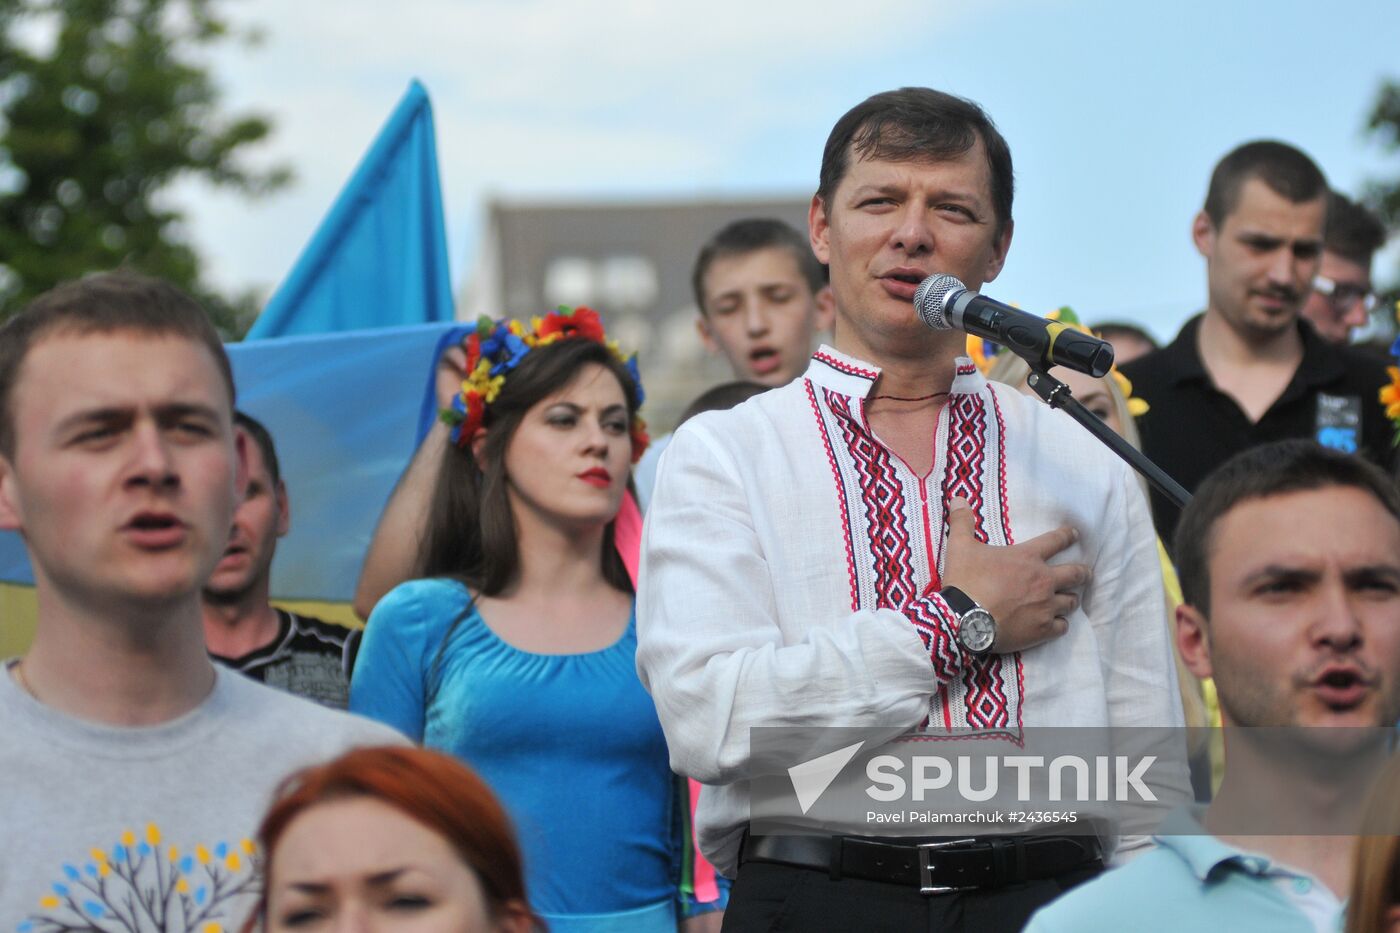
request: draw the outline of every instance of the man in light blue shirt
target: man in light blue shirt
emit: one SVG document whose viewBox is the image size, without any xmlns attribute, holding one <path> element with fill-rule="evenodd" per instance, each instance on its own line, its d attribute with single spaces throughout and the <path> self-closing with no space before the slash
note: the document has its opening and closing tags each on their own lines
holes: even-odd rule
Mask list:
<svg viewBox="0 0 1400 933">
<path fill-rule="evenodd" d="M 1400 717 L 1400 494 L 1385 473 L 1359 459 L 1307 441 L 1287 441 L 1246 451 L 1225 464 L 1203 483 L 1178 526 L 1176 545 L 1184 602 L 1177 612 L 1177 642 L 1186 665 L 1199 677 L 1214 677 L 1226 733 L 1227 763 L 1219 792 L 1209 807 L 1177 811 L 1160 827 L 1156 849 L 1072 892 L 1038 912 L 1026 929 L 1032 933 L 1097 930 L 1335 931 L 1342 927 L 1342 901 L 1349 887 L 1355 818 L 1371 777 L 1390 749 L 1385 726 Z"/>
</svg>

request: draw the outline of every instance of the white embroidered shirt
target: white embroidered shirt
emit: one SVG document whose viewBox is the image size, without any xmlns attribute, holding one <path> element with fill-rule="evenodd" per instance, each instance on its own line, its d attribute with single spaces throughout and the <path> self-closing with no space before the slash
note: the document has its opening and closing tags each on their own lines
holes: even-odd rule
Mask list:
<svg viewBox="0 0 1400 933">
<path fill-rule="evenodd" d="M 732 876 L 748 814 L 748 779 L 783 772 L 798 761 L 768 760 L 750 753 L 749 728 L 756 726 L 890 726 L 890 735 L 918 728 L 973 730 L 1013 742 L 1031 726 L 1179 726 L 1182 722 L 1155 540 L 1145 497 L 1128 467 L 1065 415 L 1002 385 L 991 385 L 963 358 L 936 430 L 932 471 L 922 479 L 873 435 L 865 416 L 866 401 L 879 375 L 877 368 L 824 346 L 814 356 L 804 377 L 728 411 L 700 415 L 679 428 L 663 457 L 645 525 L 638 605 L 638 671 L 656 702 L 675 770 L 705 783 L 696 819 L 700 847 L 720 871 Z M 1024 652 L 976 659 L 963 654 L 956 640 L 956 618 L 938 593 L 949 502 L 960 495 L 972 505 L 979 537 L 994 545 L 1014 544 L 1067 524 L 1079 529 L 1079 541 L 1051 560 L 1087 562 L 1092 574 L 1064 636 Z"/>
</svg>

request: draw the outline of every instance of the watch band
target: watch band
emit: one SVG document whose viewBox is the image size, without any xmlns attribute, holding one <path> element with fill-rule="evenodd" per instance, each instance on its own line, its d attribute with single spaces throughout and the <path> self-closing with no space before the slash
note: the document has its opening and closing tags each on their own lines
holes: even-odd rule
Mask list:
<svg viewBox="0 0 1400 933">
<path fill-rule="evenodd" d="M 979 604 L 965 593 L 956 587 L 946 586 L 940 590 L 940 594 L 956 615 L 961 616 L 974 609 L 980 608 Z"/>
</svg>

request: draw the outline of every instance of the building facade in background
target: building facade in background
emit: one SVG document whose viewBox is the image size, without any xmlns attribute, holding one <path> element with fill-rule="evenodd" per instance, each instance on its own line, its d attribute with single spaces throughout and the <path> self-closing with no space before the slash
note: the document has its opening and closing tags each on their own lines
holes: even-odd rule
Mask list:
<svg viewBox="0 0 1400 933">
<path fill-rule="evenodd" d="M 726 361 L 706 355 L 695 328 L 696 308 L 690 280 L 694 259 L 701 245 L 724 224 L 746 217 L 775 217 L 805 232 L 810 196 L 743 199 L 544 201 L 493 199 L 488 202 L 482 240 L 458 314 L 468 321 L 481 314 L 527 318 L 561 305 L 588 305 L 603 314 L 608 330 L 625 348 L 637 350 L 647 397 L 645 411 L 653 435 L 670 429 L 689 402 L 707 387 L 733 378 Z"/>
</svg>

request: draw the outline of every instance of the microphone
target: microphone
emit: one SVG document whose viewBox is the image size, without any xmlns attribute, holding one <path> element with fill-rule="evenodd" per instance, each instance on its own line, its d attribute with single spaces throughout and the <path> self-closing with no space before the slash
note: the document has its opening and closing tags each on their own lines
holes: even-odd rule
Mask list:
<svg viewBox="0 0 1400 933">
<path fill-rule="evenodd" d="M 1111 344 L 1063 324 L 1022 311 L 967 289 L 955 276 L 935 273 L 920 284 L 913 299 L 915 309 L 923 322 L 935 330 L 955 329 L 987 339 L 1011 350 L 1035 367 L 1061 366 L 1097 377 L 1107 375 L 1113 363 L 1114 352 Z"/>
</svg>

